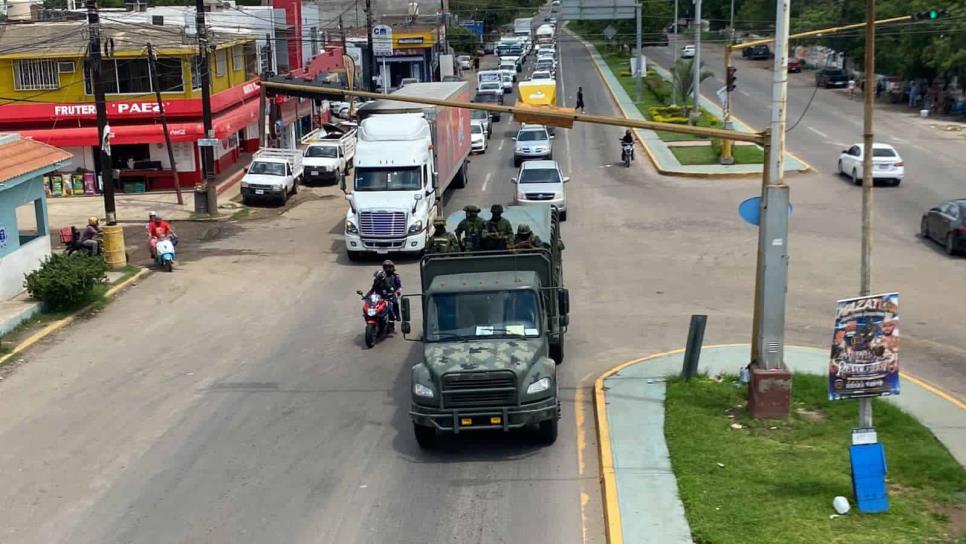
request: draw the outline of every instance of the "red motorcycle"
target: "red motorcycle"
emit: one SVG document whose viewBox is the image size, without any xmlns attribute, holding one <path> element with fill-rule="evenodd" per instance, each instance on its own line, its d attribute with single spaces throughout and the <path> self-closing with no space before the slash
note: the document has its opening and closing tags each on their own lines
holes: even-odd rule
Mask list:
<svg viewBox="0 0 966 544">
<path fill-rule="evenodd" d="M 377 340 L 386 336 L 392 327 L 392 317 L 390 301 L 377 293 L 373 293 L 367 296 L 361 291 L 357 291 L 364 301 L 363 308 L 363 317 L 366 321 L 365 336 L 365 344 L 367 348 L 371 348 L 375 344 Z"/>
</svg>

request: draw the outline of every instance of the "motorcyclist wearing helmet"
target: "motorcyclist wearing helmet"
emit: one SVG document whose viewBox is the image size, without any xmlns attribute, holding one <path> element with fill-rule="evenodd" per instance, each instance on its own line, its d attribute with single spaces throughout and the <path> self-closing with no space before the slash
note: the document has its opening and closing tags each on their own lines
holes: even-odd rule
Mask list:
<svg viewBox="0 0 966 544">
<path fill-rule="evenodd" d="M 173 244 L 177 245 L 177 238 L 170 224 L 166 221 L 162 220 L 156 211 L 149 211 L 149 222 L 146 227 L 149 235 L 149 244 L 150 254 L 152 258 L 157 258 L 156 246 L 159 240 L 163 238 L 170 238 Z"/>
<path fill-rule="evenodd" d="M 102 234 L 102 230 L 99 226 L 99 220 L 96 216 L 89 217 L 88 224 L 81 234 L 79 240 L 80 245 L 89 251 L 91 255 L 99 255 L 99 242 L 98 238 Z"/>
<path fill-rule="evenodd" d="M 364 295 L 367 297 L 374 293 L 379 294 L 389 302 L 393 317 L 393 321 L 400 321 L 399 312 L 397 300 L 401 293 L 402 284 L 400 276 L 396 273 L 393 261 L 387 259 L 382 264 L 382 270 L 376 271 L 374 274 L 373 284 L 370 290 Z"/>
<path fill-rule="evenodd" d="M 631 145 L 631 159 L 634 160 L 634 150 L 633 145 L 634 141 L 632 133 L 630 129 L 626 129 L 624 136 L 619 140 L 623 144 Z"/>
<path fill-rule="evenodd" d="M 512 227 L 509 221 L 502 217 L 503 209 L 502 205 L 498 204 L 491 205 L 491 217 L 485 224 L 483 239 L 483 250 L 505 250 L 512 239 L 513 235 Z"/>
</svg>

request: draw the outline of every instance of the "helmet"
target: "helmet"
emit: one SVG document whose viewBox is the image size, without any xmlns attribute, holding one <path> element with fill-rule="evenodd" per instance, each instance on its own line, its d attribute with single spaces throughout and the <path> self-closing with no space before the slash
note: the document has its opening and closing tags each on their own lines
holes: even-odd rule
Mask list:
<svg viewBox="0 0 966 544">
<path fill-rule="evenodd" d="M 392 260 L 386 259 L 388 260 L 384 260 L 382 264 L 383 267 L 394 267 L 394 263 Z"/>
<path fill-rule="evenodd" d="M 496 214 L 502 214 L 504 210 L 503 209 L 502 205 L 498 204 L 493 204 L 490 209 L 491 213 Z"/>
<path fill-rule="evenodd" d="M 158 215 L 156 211 L 149 211 L 149 218 L 153 218 L 158 217 Z"/>
<path fill-rule="evenodd" d="M 628 129 L 625 131 L 625 135 L 631 135 L 631 131 L 632 130 Z"/>
<path fill-rule="evenodd" d="M 436 226 L 440 226 L 445 227 L 446 225 L 446 219 L 442 217 L 438 216 L 434 218 L 433 223 L 434 227 Z"/>
<path fill-rule="evenodd" d="M 463 208 L 464 212 L 471 213 L 479 213 L 480 209 L 477 206 L 473 205 L 468 205 Z"/>
<path fill-rule="evenodd" d="M 530 226 L 527 224 L 522 224 L 519 224 L 517 230 L 517 234 L 522 235 L 530 235 L 532 232 Z"/>
<path fill-rule="evenodd" d="M 99 222 L 99 218 L 95 216 L 91 216 L 88 220 L 88 224 L 92 226 L 97 226 Z"/>
</svg>

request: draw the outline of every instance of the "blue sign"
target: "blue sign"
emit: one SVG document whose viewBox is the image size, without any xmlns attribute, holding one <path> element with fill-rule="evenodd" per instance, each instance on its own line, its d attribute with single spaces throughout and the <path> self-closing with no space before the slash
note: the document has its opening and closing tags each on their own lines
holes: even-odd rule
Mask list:
<svg viewBox="0 0 966 544">
<path fill-rule="evenodd" d="M 887 512 L 889 508 L 889 502 L 885 479 L 887 472 L 887 468 L 883 444 L 877 444 L 854 445 L 850 447 L 850 456 L 852 475 L 853 491 L 858 510 L 864 513 L 878 513 Z"/>
<path fill-rule="evenodd" d="M 484 32 L 484 21 L 464 21 L 459 24 L 468 30 L 473 33 L 482 41 Z"/>
<path fill-rule="evenodd" d="M 756 196 L 743 201 L 739 206 L 739 215 L 748 223 L 756 226 L 760 225 L 760 197 Z M 790 203 L 788 206 L 788 215 L 791 216 L 793 208 Z"/>
</svg>

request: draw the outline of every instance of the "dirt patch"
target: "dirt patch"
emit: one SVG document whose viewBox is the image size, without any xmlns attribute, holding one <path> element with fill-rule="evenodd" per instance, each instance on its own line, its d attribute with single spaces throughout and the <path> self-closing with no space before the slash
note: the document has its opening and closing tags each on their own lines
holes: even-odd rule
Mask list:
<svg viewBox="0 0 966 544">
<path fill-rule="evenodd" d="M 822 412 L 817 410 L 813 411 L 802 408 L 796 408 L 796 413 L 803 419 L 810 422 L 822 422 L 826 420 L 826 415 Z"/>
<path fill-rule="evenodd" d="M 949 532 L 954 539 L 966 536 L 966 507 L 961 506 L 949 506 L 937 508 L 937 512 L 947 518 L 949 522 Z"/>
</svg>

